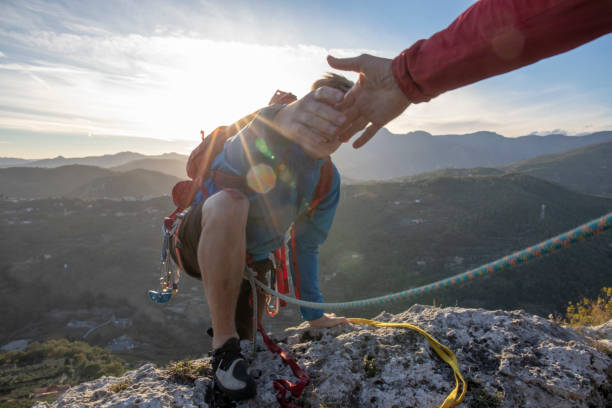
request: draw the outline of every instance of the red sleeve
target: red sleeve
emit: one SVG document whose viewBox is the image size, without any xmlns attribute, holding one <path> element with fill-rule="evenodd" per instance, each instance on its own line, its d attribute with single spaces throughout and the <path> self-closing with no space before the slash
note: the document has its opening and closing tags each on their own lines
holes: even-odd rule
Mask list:
<svg viewBox="0 0 612 408">
<path fill-rule="evenodd" d="M 541 59 L 567 51 L 612 31 L 612 0 L 480 0 L 459 16 L 449 27 L 426 40 L 420 40 L 393 60 L 393 74 L 399 86 L 413 103 L 424 102 L 444 92 L 533 63 Z"/>
</svg>

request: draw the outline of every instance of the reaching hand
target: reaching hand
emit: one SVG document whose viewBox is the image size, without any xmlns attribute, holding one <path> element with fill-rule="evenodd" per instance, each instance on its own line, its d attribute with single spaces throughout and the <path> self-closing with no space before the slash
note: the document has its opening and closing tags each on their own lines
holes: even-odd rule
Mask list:
<svg viewBox="0 0 612 408">
<path fill-rule="evenodd" d="M 339 147 L 340 143 L 335 135 L 347 121 L 346 115 L 332 107 L 342 101 L 344 94 L 339 90 L 328 87 L 321 87 L 311 92 L 302 98 L 286 106 L 277 113 L 273 121 L 276 129 L 285 137 L 301 146 L 309 156 L 318 159 L 329 155 Z"/>
<path fill-rule="evenodd" d="M 338 134 L 339 139 L 347 142 L 354 134 L 370 123 L 364 132 L 353 144 L 354 149 L 362 146 L 374 136 L 379 129 L 398 116 L 409 106 L 410 102 L 395 81 L 392 72 L 392 60 L 373 56 L 366 54 L 352 58 L 336 58 L 328 55 L 327 60 L 330 66 L 336 69 L 360 72 L 359 80 L 346 94 L 342 103 L 337 105 L 338 109 L 344 110 L 347 117 L 358 117 L 345 125 Z"/>
<path fill-rule="evenodd" d="M 328 328 L 336 326 L 341 324 L 350 323 L 347 319 L 343 317 L 339 317 L 332 313 L 330 314 L 325 313 L 322 317 L 311 321 L 309 321 L 310 326 L 316 328 Z"/>
</svg>

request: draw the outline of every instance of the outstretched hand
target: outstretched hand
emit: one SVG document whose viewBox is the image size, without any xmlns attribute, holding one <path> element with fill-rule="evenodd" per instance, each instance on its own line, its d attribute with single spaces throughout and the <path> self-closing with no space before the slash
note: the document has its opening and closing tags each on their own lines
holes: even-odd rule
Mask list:
<svg viewBox="0 0 612 408">
<path fill-rule="evenodd" d="M 345 111 L 346 117 L 357 117 L 341 128 L 337 136 L 343 141 L 347 141 L 357 132 L 367 126 L 364 132 L 353 144 L 354 149 L 362 146 L 374 136 L 379 129 L 398 116 L 410 105 L 410 101 L 398 86 L 392 74 L 392 60 L 365 54 L 358 57 L 348 58 L 336 58 L 330 55 L 326 58 L 331 67 L 339 70 L 354 71 L 360 74 L 358 82 L 347 92 L 342 102 L 335 107 Z"/>
<path fill-rule="evenodd" d="M 350 323 L 345 317 L 339 317 L 332 313 L 330 314 L 325 313 L 322 317 L 311 321 L 309 321 L 310 326 L 314 328 L 330 328 L 341 324 Z"/>
<path fill-rule="evenodd" d="M 339 147 L 340 143 L 335 135 L 347 121 L 347 116 L 334 106 L 343 100 L 344 95 L 342 91 L 329 87 L 320 87 L 298 100 L 286 106 L 277 113 L 273 121 L 275 127 L 283 136 L 301 146 L 309 156 L 318 159 L 328 156 Z"/>
</svg>

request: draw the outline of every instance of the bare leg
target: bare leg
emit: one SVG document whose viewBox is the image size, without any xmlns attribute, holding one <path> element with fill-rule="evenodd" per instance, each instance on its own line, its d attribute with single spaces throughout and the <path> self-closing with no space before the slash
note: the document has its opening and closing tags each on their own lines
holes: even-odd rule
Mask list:
<svg viewBox="0 0 612 408">
<path fill-rule="evenodd" d="M 213 340 L 213 349 L 220 348 L 229 338 L 238 337 L 235 325 L 235 311 L 245 265 L 246 243 L 246 223 L 249 205 L 248 199 L 240 193 L 233 191 L 220 191 L 207 199 L 202 208 L 202 228 L 198 248 L 198 263 L 200 267 L 203 285 L 211 314 L 214 335 Z"/>
</svg>

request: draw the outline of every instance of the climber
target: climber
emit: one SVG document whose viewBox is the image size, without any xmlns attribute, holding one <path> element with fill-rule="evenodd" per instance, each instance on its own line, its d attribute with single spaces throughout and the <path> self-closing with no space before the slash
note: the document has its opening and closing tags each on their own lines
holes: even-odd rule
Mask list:
<svg viewBox="0 0 612 408">
<path fill-rule="evenodd" d="M 202 280 L 213 326 L 213 359 L 214 381 L 223 392 L 235 401 L 255 396 L 255 383 L 247 372 L 248 366 L 241 353 L 235 319 L 237 305 L 245 268 L 245 253 L 252 264 L 267 259 L 270 252 L 283 246 L 285 233 L 292 223 L 295 233 L 295 248 L 290 249 L 290 255 L 299 271 L 299 295 L 304 300 L 322 302 L 323 298 L 318 288 L 318 248 L 327 237 L 339 199 L 340 177 L 329 157 L 342 143 L 325 134 L 333 134 L 346 120 L 343 114 L 332 107 L 353 84 L 342 76 L 330 74 L 314 83 L 310 93 L 298 101 L 290 94 L 280 94 L 294 103 L 274 104 L 260 110 L 244 128 L 226 141 L 220 154 L 216 156 L 194 202 L 183 217 L 177 233 L 180 251 L 172 248 L 171 255 L 186 273 Z M 313 327 L 329 327 L 348 322 L 345 318 L 314 309 L 300 308 L 302 316 Z M 291 270 L 295 282 L 296 276 L 294 266 Z M 325 191 L 324 195 L 316 197 L 318 191 Z M 322 183 L 328 186 L 321 190 Z"/>
</svg>

